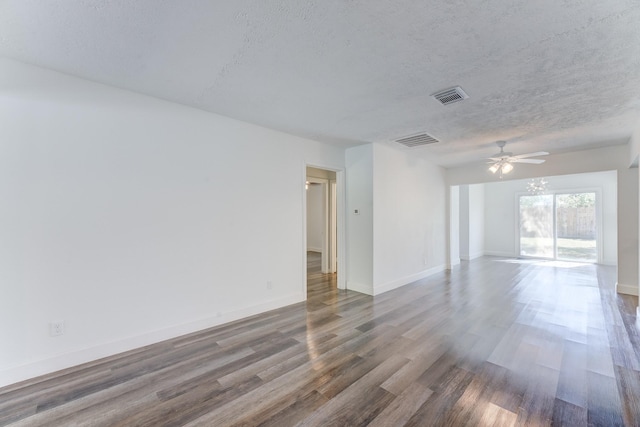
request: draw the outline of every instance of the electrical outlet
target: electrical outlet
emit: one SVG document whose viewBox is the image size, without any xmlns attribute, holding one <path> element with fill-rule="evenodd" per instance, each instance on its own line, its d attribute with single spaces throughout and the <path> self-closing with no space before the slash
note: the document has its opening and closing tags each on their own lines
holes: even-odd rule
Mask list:
<svg viewBox="0 0 640 427">
<path fill-rule="evenodd" d="M 273 283 L 271 281 L 267 281 L 267 285 L 266 285 L 268 290 L 271 290 L 273 287 Z"/>
<path fill-rule="evenodd" d="M 52 322 L 49 324 L 49 328 L 50 336 L 54 337 L 55 336 L 59 336 L 64 334 L 64 321 L 60 320 L 62 321 L 56 321 Z"/>
</svg>

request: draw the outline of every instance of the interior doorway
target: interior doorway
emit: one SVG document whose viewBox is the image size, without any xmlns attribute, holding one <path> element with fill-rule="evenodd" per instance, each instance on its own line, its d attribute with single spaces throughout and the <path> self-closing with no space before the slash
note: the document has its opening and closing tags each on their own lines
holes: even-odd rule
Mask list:
<svg viewBox="0 0 640 427">
<path fill-rule="evenodd" d="M 324 283 L 332 288 L 337 288 L 338 256 L 338 206 L 339 200 L 338 196 L 337 175 L 335 171 L 328 170 L 312 167 L 306 167 L 306 180 L 305 184 L 306 202 L 306 229 L 307 289 L 308 297 L 312 287 Z"/>
</svg>

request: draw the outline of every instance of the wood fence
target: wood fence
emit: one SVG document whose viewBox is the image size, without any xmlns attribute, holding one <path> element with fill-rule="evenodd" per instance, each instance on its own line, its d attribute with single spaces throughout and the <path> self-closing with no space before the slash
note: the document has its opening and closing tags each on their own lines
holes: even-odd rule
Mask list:
<svg viewBox="0 0 640 427">
<path fill-rule="evenodd" d="M 558 238 L 584 239 L 596 239 L 596 224 L 595 209 L 592 207 L 558 207 L 556 213 L 556 229 Z M 521 231 L 524 237 L 533 237 L 547 234 L 545 230 L 551 231 L 548 226 L 552 223 L 551 210 L 545 207 L 527 207 L 521 209 Z"/>
</svg>

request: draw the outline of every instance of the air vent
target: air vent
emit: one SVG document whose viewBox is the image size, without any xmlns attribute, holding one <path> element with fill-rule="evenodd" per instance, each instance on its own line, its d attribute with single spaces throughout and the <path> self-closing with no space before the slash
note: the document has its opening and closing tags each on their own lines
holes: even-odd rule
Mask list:
<svg viewBox="0 0 640 427">
<path fill-rule="evenodd" d="M 448 105 L 468 98 L 468 95 L 463 91 L 461 87 L 457 86 L 452 88 L 451 88 L 435 93 L 431 95 L 441 103 L 444 105 Z"/>
<path fill-rule="evenodd" d="M 396 140 L 396 142 L 410 148 L 431 144 L 439 142 L 438 140 L 431 136 L 425 133 L 420 134 L 406 137 Z"/>
</svg>

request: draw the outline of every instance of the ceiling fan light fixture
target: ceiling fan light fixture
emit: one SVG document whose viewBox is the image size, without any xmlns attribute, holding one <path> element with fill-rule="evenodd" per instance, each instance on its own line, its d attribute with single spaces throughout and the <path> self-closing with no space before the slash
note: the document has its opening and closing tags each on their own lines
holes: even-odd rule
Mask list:
<svg viewBox="0 0 640 427">
<path fill-rule="evenodd" d="M 496 141 L 496 145 L 500 148 L 500 152 L 488 158 L 492 164 L 488 170 L 495 175 L 498 171 L 500 177 L 513 171 L 514 167 L 513 163 L 541 164 L 545 161 L 542 159 L 532 159 L 531 157 L 548 155 L 548 152 L 539 152 L 516 155 L 510 152 L 505 152 L 504 148 L 507 142 L 503 141 Z"/>
</svg>

